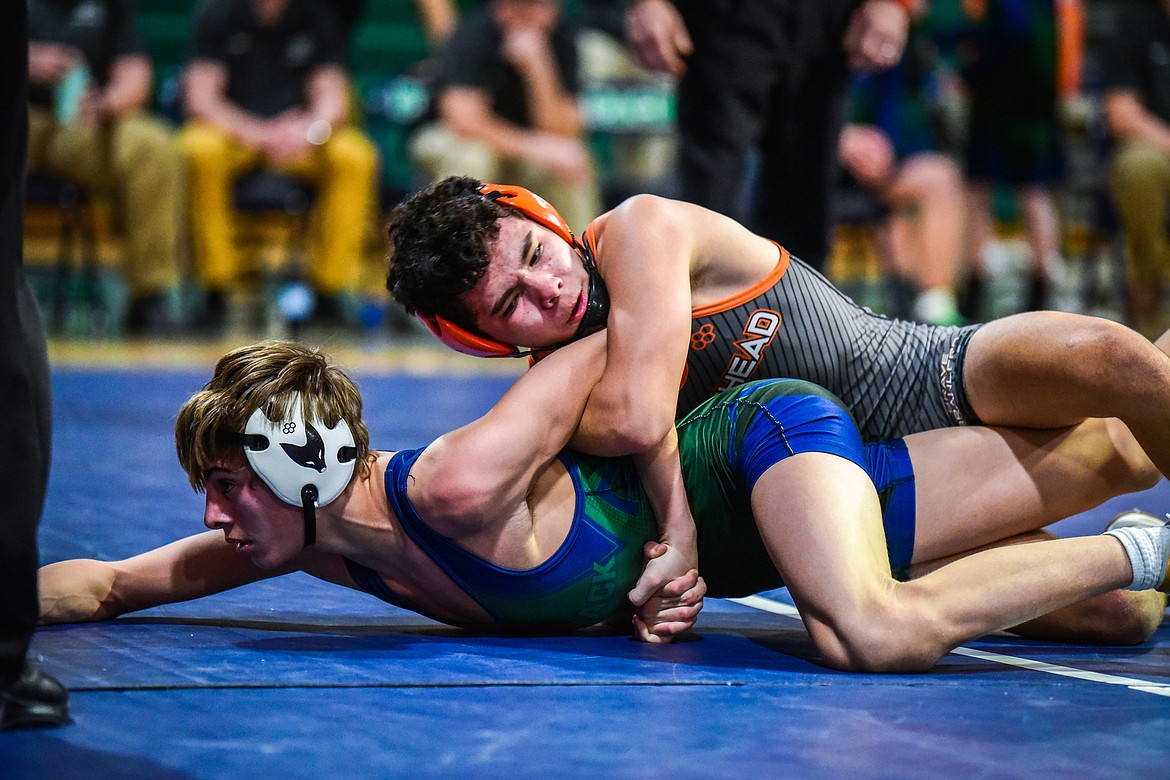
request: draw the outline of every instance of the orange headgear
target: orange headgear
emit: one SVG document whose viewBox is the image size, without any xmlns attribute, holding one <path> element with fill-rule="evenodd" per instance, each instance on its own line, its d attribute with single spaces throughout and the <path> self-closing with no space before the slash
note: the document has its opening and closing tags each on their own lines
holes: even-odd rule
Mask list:
<svg viewBox="0 0 1170 780">
<path fill-rule="evenodd" d="M 521 186 L 484 183 L 476 191 L 483 197 L 516 210 L 526 217 L 548 229 L 583 253 L 590 280 L 587 310 L 576 336 L 586 335 L 603 327 L 608 310 L 608 296 L 602 281 L 596 272 L 592 258 L 584 246 L 578 243 L 567 223 L 551 204 L 538 195 Z M 473 333 L 438 315 L 426 315 L 415 313 L 425 326 L 445 345 L 459 352 L 478 357 L 520 357 L 532 354 L 533 350 L 527 350 Z"/>
<path fill-rule="evenodd" d="M 481 195 L 495 202 L 515 209 L 528 218 L 549 229 L 571 245 L 576 245 L 576 240 L 567 223 L 551 204 L 538 195 L 520 186 L 483 183 L 478 190 Z"/>
</svg>

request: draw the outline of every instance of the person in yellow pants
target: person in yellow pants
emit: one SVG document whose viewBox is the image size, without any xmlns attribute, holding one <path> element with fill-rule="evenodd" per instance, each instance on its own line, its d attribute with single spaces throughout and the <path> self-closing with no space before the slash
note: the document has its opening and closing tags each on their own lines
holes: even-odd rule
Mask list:
<svg viewBox="0 0 1170 780">
<path fill-rule="evenodd" d="M 131 6 L 121 0 L 104 0 L 88 4 L 33 1 L 29 5 L 30 42 L 29 47 L 29 170 L 48 172 L 91 189 L 113 185 L 125 229 L 124 268 L 131 299 L 126 324 L 128 332 L 140 335 L 164 335 L 172 325 L 167 294 L 177 284 L 180 228 L 183 212 L 183 167 L 174 132 L 146 111 L 151 96 L 152 66 L 140 39 Z"/>
<path fill-rule="evenodd" d="M 372 142 L 358 129 L 347 124 L 348 93 L 336 18 L 328 5 L 298 0 L 209 0 L 196 11 L 192 56 L 183 73 L 184 106 L 189 120 L 180 134 L 180 145 L 188 166 L 195 266 L 206 292 L 205 323 L 212 327 L 221 326 L 225 316 L 225 296 L 235 283 L 239 265 L 231 236 L 231 196 L 233 183 L 241 174 L 261 166 L 311 182 L 316 192 L 307 276 L 316 294 L 315 320 L 324 325 L 344 322 L 339 298 L 357 287 L 362 245 L 374 203 L 378 156 Z"/>
</svg>

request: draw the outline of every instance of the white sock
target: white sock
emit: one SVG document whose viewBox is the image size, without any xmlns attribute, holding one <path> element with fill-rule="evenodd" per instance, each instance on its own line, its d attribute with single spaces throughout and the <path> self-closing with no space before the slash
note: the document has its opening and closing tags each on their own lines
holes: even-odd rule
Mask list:
<svg viewBox="0 0 1170 780">
<path fill-rule="evenodd" d="M 1126 527 L 1114 529 L 1104 532 L 1117 538 L 1123 546 L 1129 558 L 1134 575 L 1134 579 L 1127 589 L 1136 591 L 1152 589 L 1158 587 L 1166 576 L 1168 559 L 1170 561 L 1170 525 L 1156 528 L 1140 527 Z"/>
</svg>

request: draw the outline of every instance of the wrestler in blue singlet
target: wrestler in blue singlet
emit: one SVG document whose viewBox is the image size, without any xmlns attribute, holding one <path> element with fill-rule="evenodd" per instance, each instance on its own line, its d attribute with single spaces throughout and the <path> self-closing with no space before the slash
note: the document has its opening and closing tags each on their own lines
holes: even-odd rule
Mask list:
<svg viewBox="0 0 1170 780">
<path fill-rule="evenodd" d="M 902 440 L 863 445 L 856 427 L 841 401 L 820 387 L 799 380 L 763 380 L 728 390 L 700 405 L 678 425 L 683 474 L 698 532 L 698 556 L 710 596 L 743 596 L 784 585 L 762 542 L 751 512 L 750 497 L 755 482 L 768 468 L 792 454 L 823 451 L 853 461 L 870 475 L 881 498 L 891 565 L 896 571 L 910 564 L 914 533 L 914 474 Z M 463 589 L 499 623 L 520 628 L 571 628 L 592 625 L 620 609 L 642 569 L 642 546 L 658 534 L 651 507 L 629 459 L 589 457 L 565 450 L 559 457 L 574 483 L 577 503 L 567 539 L 548 561 L 530 570 L 505 569 L 484 560 L 431 529 L 412 507 L 406 492 L 408 472 L 422 450 L 395 453 L 387 469 L 385 482 L 390 504 L 409 536 Z M 390 602 L 419 612 L 388 589 L 378 573 L 347 559 L 348 569 L 359 586 Z"/>
</svg>

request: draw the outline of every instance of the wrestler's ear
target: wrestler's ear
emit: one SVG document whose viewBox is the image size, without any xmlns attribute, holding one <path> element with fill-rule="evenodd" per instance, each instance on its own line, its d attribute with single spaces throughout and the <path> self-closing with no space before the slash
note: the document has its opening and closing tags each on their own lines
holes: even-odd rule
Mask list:
<svg viewBox="0 0 1170 780">
<path fill-rule="evenodd" d="M 575 237 L 564 219 L 550 203 L 538 195 L 527 189 L 519 186 L 484 183 L 479 188 L 480 194 L 496 202 L 515 209 L 525 216 L 552 231 L 572 246 L 576 243 Z"/>
<path fill-rule="evenodd" d="M 478 357 L 519 357 L 528 353 L 513 345 L 508 345 L 471 332 L 437 315 L 427 316 L 417 313 L 418 318 L 441 343 L 458 352 Z"/>
</svg>

